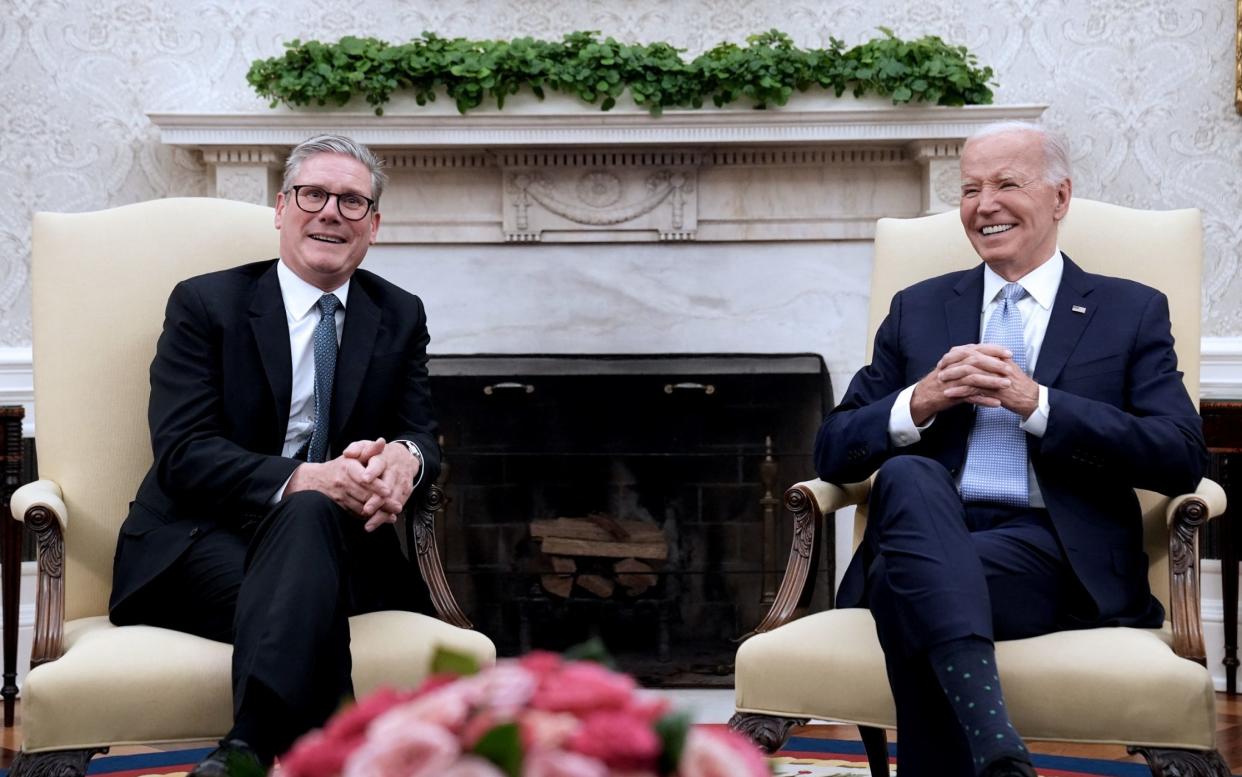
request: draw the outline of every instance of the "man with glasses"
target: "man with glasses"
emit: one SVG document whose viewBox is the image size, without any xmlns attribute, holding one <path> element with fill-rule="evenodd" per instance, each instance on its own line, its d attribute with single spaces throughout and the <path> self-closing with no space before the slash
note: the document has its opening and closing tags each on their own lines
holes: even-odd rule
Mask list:
<svg viewBox="0 0 1242 777">
<path fill-rule="evenodd" d="M 348 616 L 381 609 L 412 609 L 419 604 L 410 584 L 413 576 L 392 525 L 419 483 L 433 483 L 440 467 L 428 387 L 426 318 L 421 300 L 359 267 L 377 233 L 384 174 L 372 151 L 348 138 L 327 135 L 309 139 L 290 152 L 275 210 L 275 227 L 280 231 L 280 257 L 188 279 L 172 291 L 151 371 L 150 421 L 154 463 L 139 489 L 118 539 L 110 614 L 116 624 L 154 624 L 233 644 L 234 727 L 192 774 L 213 777 L 269 765 L 299 735 L 323 722 L 351 692 Z"/>
</svg>

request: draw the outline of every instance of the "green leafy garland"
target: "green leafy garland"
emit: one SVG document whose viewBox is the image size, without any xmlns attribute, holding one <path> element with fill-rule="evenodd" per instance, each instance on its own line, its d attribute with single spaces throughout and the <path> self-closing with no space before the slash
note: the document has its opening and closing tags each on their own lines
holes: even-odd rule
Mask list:
<svg viewBox="0 0 1242 777">
<path fill-rule="evenodd" d="M 360 93 L 379 115 L 395 91 L 411 91 L 420 106 L 434 99 L 441 88 L 463 114 L 481 104 L 488 95 L 503 109 L 506 98 L 526 88 L 542 99 L 549 88 L 610 110 L 626 88 L 635 102 L 657 116 L 666 108 L 700 108 L 709 97 L 718 108 L 746 97 L 758 109 L 785 104 L 793 94 L 817 85 L 836 94 L 889 96 L 896 105 L 916 101 L 955 106 L 991 103 L 992 68 L 978 66 L 976 56 L 933 35 L 906 42 L 882 27 L 883 36 L 849 49 L 834 38 L 827 49 L 797 49 L 788 35 L 775 29 L 748 37 L 746 46 L 725 42 L 686 63 L 679 50 L 666 43 L 629 45 L 585 31 L 569 33 L 559 43 L 522 37 L 509 41 L 476 41 L 442 38 L 430 32 L 406 44 L 394 45 L 372 38 L 345 37 L 336 43 L 292 40 L 283 56 L 254 61 L 246 78 L 260 96 L 293 106 L 344 104 Z"/>
</svg>

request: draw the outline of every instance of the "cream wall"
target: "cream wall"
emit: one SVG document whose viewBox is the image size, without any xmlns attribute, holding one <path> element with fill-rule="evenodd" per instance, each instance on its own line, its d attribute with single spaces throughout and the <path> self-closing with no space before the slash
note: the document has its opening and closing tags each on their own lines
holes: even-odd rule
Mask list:
<svg viewBox="0 0 1242 777">
<path fill-rule="evenodd" d="M 117 0 L 0 0 L 0 328 L 0 348 L 26 346 L 31 336 L 29 297 L 30 218 L 34 210 L 90 210 L 162 196 L 206 193 L 205 171 L 191 155 L 162 147 L 144 112 L 258 110 L 264 107 L 243 79 L 251 59 L 278 53 L 282 42 L 296 37 L 333 40 L 344 34 L 367 34 L 399 40 L 429 29 L 445 36 L 510 37 L 521 35 L 553 37 L 570 30 L 595 29 L 624 40 L 668 40 L 695 53 L 723 39 L 739 41 L 752 32 L 780 27 L 804 46 L 822 46 L 832 35 L 852 44 L 870 37 L 881 24 L 908 38 L 931 32 L 969 47 L 997 71 L 997 103 L 1048 103 L 1047 122 L 1068 132 L 1074 143 L 1076 193 L 1139 207 L 1202 207 L 1206 224 L 1205 336 L 1242 336 L 1242 278 L 1237 257 L 1242 245 L 1242 121 L 1233 107 L 1234 0 L 893 0 L 764 0 L 729 2 L 702 0 L 495 0 L 352 0 L 346 3 Z"/>
</svg>

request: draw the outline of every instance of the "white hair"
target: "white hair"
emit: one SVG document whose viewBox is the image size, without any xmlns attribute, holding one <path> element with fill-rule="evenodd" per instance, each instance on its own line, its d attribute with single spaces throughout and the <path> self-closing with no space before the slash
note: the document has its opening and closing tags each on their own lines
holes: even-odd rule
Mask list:
<svg viewBox="0 0 1242 777">
<path fill-rule="evenodd" d="M 1068 143 L 1064 136 L 1057 132 L 1031 122 L 1021 121 L 1003 121 L 986 125 L 967 138 L 966 143 L 986 137 L 1012 133 L 1035 133 L 1041 138 L 1044 158 L 1044 180 L 1054 186 L 1073 177 Z"/>
</svg>

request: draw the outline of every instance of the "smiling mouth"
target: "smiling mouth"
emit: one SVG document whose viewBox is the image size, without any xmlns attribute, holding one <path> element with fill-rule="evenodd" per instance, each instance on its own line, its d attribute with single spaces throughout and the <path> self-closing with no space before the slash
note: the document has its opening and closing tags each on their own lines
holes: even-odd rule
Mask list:
<svg viewBox="0 0 1242 777">
<path fill-rule="evenodd" d="M 983 227 L 980 231 L 984 236 L 988 236 L 1002 233 L 1014 228 L 1015 224 L 1000 224 L 998 225 L 991 225 Z"/>
<path fill-rule="evenodd" d="M 310 239 L 331 244 L 342 244 L 346 242 L 345 239 L 337 236 L 320 234 L 309 234 Z"/>
</svg>

